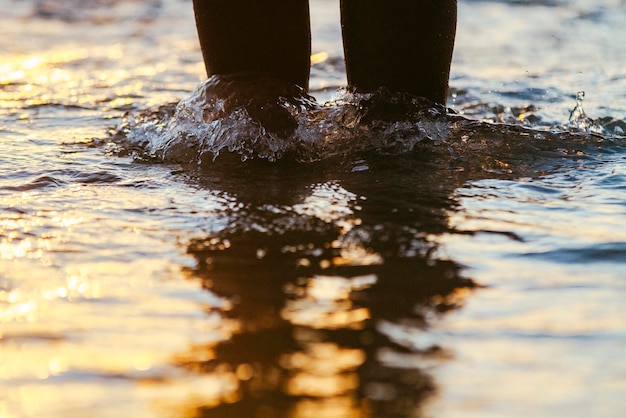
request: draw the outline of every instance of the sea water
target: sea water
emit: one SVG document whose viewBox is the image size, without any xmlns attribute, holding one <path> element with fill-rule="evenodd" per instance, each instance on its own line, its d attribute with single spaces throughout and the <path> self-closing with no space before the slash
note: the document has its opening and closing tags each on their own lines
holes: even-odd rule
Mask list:
<svg viewBox="0 0 626 418">
<path fill-rule="evenodd" d="M 206 83 L 189 0 L 0 0 L 0 183 L 0 417 L 136 416 L 217 417 L 590 417 L 620 417 L 626 409 L 626 115 L 626 5 L 623 0 L 459 1 L 459 25 L 447 109 L 385 90 L 362 96 L 346 91 L 337 1 L 311 1 L 314 38 L 310 96 L 292 86 L 282 86 L 289 96 L 256 98 L 284 119 L 255 115 L 235 98 L 230 112 L 215 116 L 222 103 L 213 90 L 233 80 L 214 79 Z"/>
</svg>

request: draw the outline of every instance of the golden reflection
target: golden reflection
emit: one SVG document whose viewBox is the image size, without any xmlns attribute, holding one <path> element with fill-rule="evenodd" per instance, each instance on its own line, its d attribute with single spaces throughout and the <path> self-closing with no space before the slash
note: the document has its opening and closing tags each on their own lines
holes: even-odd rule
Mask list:
<svg viewBox="0 0 626 418">
<path fill-rule="evenodd" d="M 353 390 L 357 389 L 359 385 L 358 375 L 354 373 L 327 375 L 323 375 L 301 372 L 292 377 L 288 382 L 286 390 L 289 395 L 297 396 L 320 397 L 318 398 L 338 396 Z"/>
<path fill-rule="evenodd" d="M 60 226 L 65 228 L 79 224 L 83 222 L 84 218 L 81 216 L 73 216 L 66 214 L 57 216 L 53 216 L 51 220 L 54 223 Z"/>
<path fill-rule="evenodd" d="M 368 288 L 374 285 L 377 281 L 377 277 L 372 274 L 351 278 L 347 278 L 335 276 L 317 276 L 308 281 L 308 293 L 311 297 L 316 299 L 339 300 L 348 298 L 351 292 Z"/>
<path fill-rule="evenodd" d="M 474 289 L 466 288 L 456 288 L 448 294 L 439 295 L 435 295 L 431 297 L 430 302 L 432 305 L 437 306 L 439 311 L 449 310 L 452 308 L 457 308 L 462 307 L 467 299 L 474 291 Z"/>
<path fill-rule="evenodd" d="M 28 113 L 28 108 L 36 108 L 47 105 L 57 105 L 80 106 L 89 109 L 99 105 L 106 111 L 113 109 L 119 110 L 137 103 L 137 93 L 147 89 L 145 79 L 150 79 L 167 68 L 162 64 L 152 65 L 138 65 L 130 70 L 117 66 L 109 68 L 99 68 L 95 71 L 87 69 L 75 64 L 88 59 L 96 61 L 116 61 L 128 55 L 125 45 L 112 45 L 102 49 L 86 48 L 74 48 L 40 51 L 30 55 L 18 54 L 3 57 L 0 66 L 0 85 L 11 86 L 6 89 L 0 89 L 0 107 L 14 113 L 19 120 L 30 120 L 33 115 Z M 164 97 L 150 97 L 148 105 L 164 103 Z M 19 114 L 19 109 L 26 108 L 26 112 Z"/>
<path fill-rule="evenodd" d="M 363 349 L 342 347 L 336 343 L 307 341 L 309 337 L 304 334 L 296 337 L 303 340 L 303 350 L 284 354 L 280 358 L 279 362 L 282 368 L 288 371 L 289 377 L 285 384 L 285 390 L 288 395 L 300 398 L 291 408 L 292 416 L 299 418 L 321 416 L 350 417 L 357 415 L 360 408 L 355 401 L 355 393 L 361 384 L 357 370 L 366 360 L 366 355 Z M 369 309 L 362 307 L 355 307 L 350 299 L 353 292 L 366 289 L 376 284 L 378 278 L 374 275 L 365 275 L 352 278 L 336 276 L 315 276 L 306 280 L 303 286 L 287 288 L 287 292 L 296 295 L 296 300 L 287 301 L 282 316 L 293 324 L 315 329 L 360 329 L 370 317 Z"/>
<path fill-rule="evenodd" d="M 293 408 L 290 415 L 294 418 L 318 418 L 322 417 L 335 418 L 363 418 L 370 415 L 357 403 L 355 403 L 354 398 L 350 396 L 339 396 L 334 398 L 324 399 L 308 399 L 300 400 Z"/>
<path fill-rule="evenodd" d="M 381 255 L 361 246 L 355 245 L 351 245 L 340 249 L 340 257 L 333 258 L 332 264 L 338 266 L 359 266 L 380 265 L 384 263 Z"/>
<path fill-rule="evenodd" d="M 254 371 L 253 367 L 249 364 L 242 364 L 237 367 L 235 374 L 239 380 L 243 381 L 247 381 L 251 379 L 253 377 Z"/>
<path fill-rule="evenodd" d="M 81 269 L 79 272 L 69 271 L 67 275 L 65 284 L 55 287 L 41 290 L 41 294 L 45 300 L 51 301 L 55 299 L 66 299 L 70 300 L 81 299 L 97 299 L 101 297 L 101 286 L 99 281 L 90 279 L 85 269 Z"/>
<path fill-rule="evenodd" d="M 57 376 L 69 370 L 69 367 L 66 359 L 56 357 L 50 359 L 48 363 L 48 368 L 51 375 Z"/>
<path fill-rule="evenodd" d="M 361 328 L 364 322 L 370 318 L 369 310 L 364 307 L 355 307 L 350 299 L 351 293 L 371 287 L 376 283 L 377 279 L 375 275 L 368 275 L 351 278 L 347 278 L 336 276 L 316 276 L 307 280 L 304 287 L 290 286 L 285 290 L 299 297 L 294 300 L 287 301 L 286 305 L 282 312 L 282 317 L 295 325 L 308 326 L 316 329 Z"/>
<path fill-rule="evenodd" d="M 326 52 L 322 51 L 311 55 L 311 64 L 314 65 L 319 64 L 325 61 L 329 58 L 329 54 Z"/>
<path fill-rule="evenodd" d="M 286 383 L 286 392 L 293 396 L 320 397 L 333 397 L 343 395 L 358 388 L 359 380 L 356 369 L 364 363 L 366 357 L 364 352 L 360 349 L 343 348 L 333 343 L 312 343 L 307 346 L 305 351 L 282 355 L 280 362 L 282 367 L 291 371 L 291 376 Z"/>
<path fill-rule="evenodd" d="M 19 241 L 18 243 L 14 244 L 11 241 L 7 242 L 3 240 L 0 244 L 0 257 L 3 259 L 7 259 L 9 260 L 17 258 L 24 257 L 32 251 L 33 246 L 31 241 L 27 239 Z"/>
<path fill-rule="evenodd" d="M 343 418 L 388 415 L 406 416 L 417 411 L 423 399 L 433 394 L 434 386 L 431 376 L 423 370 L 437 363 L 434 345 L 442 341 L 425 330 L 431 311 L 457 303 L 462 297 L 430 298 L 434 295 L 450 293 L 455 287 L 469 285 L 457 277 L 458 268 L 454 263 L 430 259 L 428 242 L 421 248 L 424 233 L 418 228 L 403 228 L 401 232 L 391 230 L 390 240 L 406 241 L 417 248 L 411 253 L 397 250 L 396 243 L 381 239 L 376 228 L 388 222 L 413 221 L 415 217 L 405 208 L 399 208 L 400 215 L 380 213 L 379 209 L 391 201 L 402 201 L 393 194 L 395 189 L 389 187 L 392 199 L 375 200 L 365 192 L 353 194 L 342 181 L 312 181 L 308 179 L 298 188 L 300 194 L 292 193 L 291 187 L 281 195 L 293 196 L 283 202 L 269 204 L 259 197 L 256 182 L 239 184 L 237 203 L 246 208 L 226 231 L 195 239 L 187 249 L 198 261 L 195 271 L 204 287 L 232 299 L 232 311 L 222 312 L 224 325 L 228 318 L 237 318 L 241 327 L 227 339 L 186 355 L 179 365 L 196 373 L 209 375 L 228 369 L 238 380 L 240 401 L 235 404 L 208 405 L 189 415 L 194 417 L 285 416 L 301 418 L 326 416 Z M 274 234 L 273 224 L 286 212 L 289 217 L 315 227 L 312 231 L 298 221 Z M 276 182 L 275 195 L 279 195 L 281 182 Z M 409 200 L 409 210 L 420 204 Z M 253 232 L 248 227 L 251 222 L 256 226 Z M 433 212 L 429 206 L 428 220 Z"/>
<path fill-rule="evenodd" d="M 72 79 L 71 74 L 67 71 L 54 67 L 60 64 L 82 59 L 88 56 L 87 50 L 73 49 L 67 50 L 59 51 L 41 52 L 36 55 L 25 56 L 19 55 L 12 57 L 3 57 L 4 61 L 0 66 L 0 84 L 6 84 L 18 82 L 28 77 L 30 82 L 42 83 L 66 81 Z"/>
<path fill-rule="evenodd" d="M 37 312 L 38 306 L 36 302 L 32 301 L 21 301 L 18 292 L 12 292 L 9 297 L 9 305 L 5 306 L 4 309 L 0 309 L 0 322 L 8 322 L 12 321 L 21 322 L 34 322 L 37 317 Z"/>
</svg>

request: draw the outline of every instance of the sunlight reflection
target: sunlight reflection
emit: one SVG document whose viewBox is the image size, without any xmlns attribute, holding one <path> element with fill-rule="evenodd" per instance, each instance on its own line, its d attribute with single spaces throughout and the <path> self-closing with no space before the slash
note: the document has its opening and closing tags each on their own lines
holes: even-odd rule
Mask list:
<svg viewBox="0 0 626 418">
<path fill-rule="evenodd" d="M 50 67 L 63 63 L 83 59 L 89 55 L 86 50 L 76 49 L 69 49 L 69 50 L 41 52 L 36 55 L 25 56 L 21 55 L 13 56 L 12 59 L 8 57 L 3 57 L 4 61 L 0 66 L 0 83 L 4 84 L 13 83 L 19 81 L 27 76 L 30 78 L 34 76 L 38 77 L 37 82 L 51 81 L 66 81 L 70 79 L 69 72 L 56 68 L 51 71 Z"/>
<path fill-rule="evenodd" d="M 344 188 L 337 182 L 328 182 L 312 186 L 312 193 L 304 199 L 302 203 L 294 205 L 293 209 L 297 214 L 307 216 L 312 216 L 327 222 L 333 222 L 339 225 L 347 231 L 360 222 L 358 219 L 348 219 L 349 216 L 355 214 L 349 205 L 356 201 L 357 196 Z"/>
<path fill-rule="evenodd" d="M 302 203 L 294 205 L 293 209 L 298 215 L 311 216 L 335 225 L 341 229 L 341 236 L 330 244 L 334 248 L 339 249 L 339 256 L 329 260 L 322 260 L 321 267 L 326 269 L 332 265 L 339 266 L 377 265 L 382 264 L 382 257 L 368 248 L 363 247 L 362 242 L 366 241 L 359 233 L 357 238 L 347 236 L 347 234 L 362 223 L 361 219 L 355 216 L 355 210 L 361 210 L 357 203 L 357 196 L 344 188 L 337 181 L 330 181 L 312 186 L 312 193 L 304 199 Z M 299 264 L 304 265 L 310 264 L 309 259 L 302 259 Z"/>
<path fill-rule="evenodd" d="M 308 285 L 308 294 L 311 298 L 321 300 L 336 300 L 347 299 L 352 291 L 362 290 L 371 287 L 377 282 L 377 277 L 373 274 L 360 276 L 349 279 L 341 277 L 325 276 L 317 276 L 309 280 Z"/>
<path fill-rule="evenodd" d="M 0 258 L 11 260 L 17 258 L 24 257 L 31 252 L 33 246 L 30 240 L 22 240 L 15 244 L 12 243 L 12 241 L 6 242 L 3 239 L 3 242 L 0 242 Z"/>
<path fill-rule="evenodd" d="M 20 301 L 20 296 L 16 291 L 9 295 L 10 304 L 8 306 L 4 306 L 4 309 L 0 309 L 0 322 L 7 322 L 11 321 L 24 322 L 32 322 L 36 321 L 37 305 L 34 301 Z"/>
<path fill-rule="evenodd" d="M 311 399 L 305 399 L 301 400 L 292 408 L 291 413 L 293 418 L 309 418 L 330 417 L 353 418 L 361 418 L 365 416 L 363 410 L 354 400 L 353 396 L 338 396 L 333 398 Z"/>
<path fill-rule="evenodd" d="M 62 227 L 67 227 L 76 225 L 82 223 L 85 219 L 81 216 L 71 216 L 67 214 L 56 216 L 51 219 L 53 223 L 57 224 Z"/>
<path fill-rule="evenodd" d="M 288 301 L 286 306 L 282 313 L 283 318 L 290 321 L 295 325 L 307 326 L 317 329 L 361 328 L 363 323 L 370 318 L 369 309 L 362 307 L 355 307 L 350 299 L 351 293 L 371 287 L 376 283 L 377 279 L 375 275 L 358 276 L 352 279 L 336 276 L 316 276 L 307 280 L 304 287 L 287 287 L 287 292 L 298 296 L 295 300 Z"/>
<path fill-rule="evenodd" d="M 72 271 L 68 272 L 65 284 L 55 288 L 45 289 L 41 289 L 41 293 L 45 300 L 51 301 L 58 298 L 71 300 L 80 299 L 97 299 L 101 297 L 101 287 L 99 281 L 89 279 L 86 269 L 82 269 L 80 272 L 76 273 Z"/>
<path fill-rule="evenodd" d="M 333 264 L 337 266 L 347 265 L 354 266 L 362 266 L 379 265 L 383 264 L 383 259 L 380 254 L 371 252 L 369 249 L 356 245 L 351 245 L 343 248 L 340 250 L 341 257 L 337 257 L 333 259 Z"/>
<path fill-rule="evenodd" d="M 49 105 L 65 110 L 76 110 L 76 105 L 87 110 L 99 106 L 105 111 L 116 110 L 123 110 L 137 102 L 137 93 L 147 89 L 145 79 L 151 79 L 166 68 L 162 65 L 147 65 L 140 63 L 131 69 L 125 69 L 118 66 L 100 68 L 96 71 L 89 71 L 76 64 L 88 59 L 101 62 L 116 61 L 127 58 L 128 52 L 125 45 L 120 44 L 99 48 L 76 48 L 50 49 L 30 55 L 17 54 L 10 56 L 3 56 L 0 65 L 0 86 L 11 86 L 0 90 L 0 107 L 16 114 L 18 109 L 25 109 L 27 113 L 20 115 L 20 119 L 31 120 L 32 115 L 27 111 Z M 159 104 L 163 102 L 162 98 L 150 98 Z"/>
<path fill-rule="evenodd" d="M 281 360 L 281 364 L 285 369 L 290 370 L 294 373 L 288 381 L 286 389 L 290 395 L 323 398 L 339 396 L 358 389 L 359 379 L 356 370 L 365 360 L 365 353 L 360 349 L 343 348 L 331 343 L 310 343 L 305 352 L 297 352 L 289 355 L 285 354 Z"/>
<path fill-rule="evenodd" d="M 311 64 L 314 65 L 319 64 L 325 61 L 329 58 L 329 54 L 326 52 L 319 52 L 311 55 Z"/>
</svg>

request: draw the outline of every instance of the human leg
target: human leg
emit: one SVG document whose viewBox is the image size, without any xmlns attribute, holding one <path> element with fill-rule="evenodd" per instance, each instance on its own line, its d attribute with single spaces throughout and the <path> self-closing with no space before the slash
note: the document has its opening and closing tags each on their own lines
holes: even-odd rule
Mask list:
<svg viewBox="0 0 626 418">
<path fill-rule="evenodd" d="M 447 95 L 449 77 L 456 30 L 457 0 L 341 0 L 342 25 L 348 84 L 360 91 L 371 91 L 383 86 L 393 91 L 401 91 L 424 97 L 439 103 L 445 103 Z"/>
<path fill-rule="evenodd" d="M 308 86 L 310 67 L 311 39 L 308 0 L 193 0 L 197 28 L 205 64 L 208 75 L 254 72 L 272 76 L 299 85 L 307 90 Z"/>
</svg>

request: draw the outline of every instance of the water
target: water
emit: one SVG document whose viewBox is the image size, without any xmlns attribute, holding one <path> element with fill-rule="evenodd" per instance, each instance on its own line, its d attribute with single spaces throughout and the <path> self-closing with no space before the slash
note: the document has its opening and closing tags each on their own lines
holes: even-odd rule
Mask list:
<svg viewBox="0 0 626 418">
<path fill-rule="evenodd" d="M 336 1 L 314 0 L 312 8 L 315 39 L 311 87 L 315 102 L 303 96 L 298 109 L 273 101 L 298 122 L 289 141 L 241 116 L 233 136 L 213 132 L 211 141 L 197 142 L 198 95 L 193 93 L 204 77 L 189 0 L 107 1 L 1 0 L 5 11 L 0 20 L 0 306 L 0 417 L 132 416 L 221 417 L 413 417 L 621 416 L 626 404 L 625 308 L 626 212 L 625 117 L 626 9 L 623 1 L 461 1 L 449 105 L 456 114 L 384 93 L 359 98 L 335 91 L 345 85 Z M 180 100 L 189 111 L 172 117 Z"/>
</svg>

